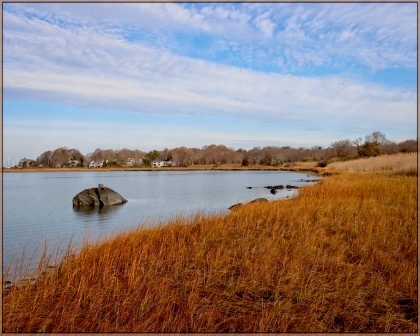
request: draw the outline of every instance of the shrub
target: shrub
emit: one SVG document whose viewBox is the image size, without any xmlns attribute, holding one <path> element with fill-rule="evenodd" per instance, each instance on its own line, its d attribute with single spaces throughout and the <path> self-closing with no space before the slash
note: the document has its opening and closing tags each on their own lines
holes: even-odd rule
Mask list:
<svg viewBox="0 0 420 336">
<path fill-rule="evenodd" d="M 361 147 L 358 152 L 359 155 L 363 157 L 364 156 L 369 157 L 373 156 L 377 156 L 381 154 L 381 150 L 380 145 L 376 142 L 374 142 L 366 141 Z"/>
<path fill-rule="evenodd" d="M 317 167 L 325 168 L 328 164 L 329 163 L 325 160 L 322 160 L 317 163 Z"/>
</svg>

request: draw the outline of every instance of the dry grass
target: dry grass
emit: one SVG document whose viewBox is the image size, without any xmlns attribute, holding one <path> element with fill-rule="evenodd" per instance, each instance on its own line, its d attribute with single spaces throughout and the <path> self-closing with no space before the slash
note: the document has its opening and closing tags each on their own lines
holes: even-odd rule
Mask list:
<svg viewBox="0 0 420 336">
<path fill-rule="evenodd" d="M 417 176 L 418 172 L 418 153 L 398 153 L 400 154 L 384 155 L 380 156 L 341 162 L 337 162 L 327 165 L 329 169 L 346 171 L 357 172 L 370 172 L 368 173 L 377 172 L 381 173 L 384 172 L 390 172 L 399 175 L 410 175 Z"/>
<path fill-rule="evenodd" d="M 198 216 L 188 219 L 176 218 L 165 226 L 128 232 L 93 246 L 86 247 L 74 257 L 65 259 L 58 268 L 46 273 L 33 285 L 22 285 L 7 294 L 3 292 L 3 332 L 302 332 L 417 332 L 417 260 L 417 182 L 415 177 L 380 174 L 342 174 L 325 179 L 317 185 L 302 189 L 298 199 L 248 205 L 226 216 Z"/>
</svg>

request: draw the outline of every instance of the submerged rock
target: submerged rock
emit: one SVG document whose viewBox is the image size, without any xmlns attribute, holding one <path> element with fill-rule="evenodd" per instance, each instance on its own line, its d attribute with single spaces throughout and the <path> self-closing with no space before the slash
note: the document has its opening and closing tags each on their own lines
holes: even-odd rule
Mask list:
<svg viewBox="0 0 420 336">
<path fill-rule="evenodd" d="M 86 189 L 82 191 L 75 196 L 72 201 L 74 206 L 102 206 L 122 204 L 128 202 L 123 196 L 116 192 L 112 189 L 102 184 L 98 184 L 98 188 L 92 188 Z"/>
<path fill-rule="evenodd" d="M 265 186 L 264 188 L 272 190 L 270 189 L 284 189 L 284 186 L 282 185 L 276 185 L 274 186 Z"/>
</svg>

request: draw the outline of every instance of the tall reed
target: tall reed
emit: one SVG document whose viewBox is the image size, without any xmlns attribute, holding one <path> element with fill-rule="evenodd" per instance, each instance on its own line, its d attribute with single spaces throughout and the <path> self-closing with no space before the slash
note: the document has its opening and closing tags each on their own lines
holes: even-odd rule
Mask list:
<svg viewBox="0 0 420 336">
<path fill-rule="evenodd" d="M 399 175 L 411 175 L 416 176 L 418 173 L 418 155 L 417 151 L 412 153 L 403 153 L 388 155 L 383 155 L 375 157 L 365 158 L 355 160 L 336 162 L 329 165 L 329 169 L 338 170 L 357 172 L 380 172 L 378 173 L 389 172 Z"/>
</svg>

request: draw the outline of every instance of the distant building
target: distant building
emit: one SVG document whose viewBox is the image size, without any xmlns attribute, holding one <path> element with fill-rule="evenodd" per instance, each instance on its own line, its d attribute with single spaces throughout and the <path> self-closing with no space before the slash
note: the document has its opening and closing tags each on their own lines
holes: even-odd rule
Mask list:
<svg viewBox="0 0 420 336">
<path fill-rule="evenodd" d="M 96 162 L 92 160 L 89 164 L 88 166 L 89 168 L 93 168 L 97 167 L 97 163 Z"/>
<path fill-rule="evenodd" d="M 21 159 L 18 164 L 18 168 L 29 167 L 34 167 L 35 165 L 35 160 L 29 159 L 23 158 L 25 159 Z"/>
<path fill-rule="evenodd" d="M 156 161 L 153 161 L 151 165 L 153 167 L 169 167 L 176 166 L 176 163 L 173 161 L 169 160 L 167 161 L 160 160 Z"/>
<path fill-rule="evenodd" d="M 92 160 L 89 164 L 88 167 L 91 168 L 99 168 L 103 166 L 104 160 L 100 161 L 102 162 L 97 162 Z"/>
<path fill-rule="evenodd" d="M 137 161 L 133 158 L 128 158 L 127 161 L 126 165 L 130 167 L 134 167 L 133 166 L 142 164 L 143 160 L 141 159 L 137 160 Z"/>
<path fill-rule="evenodd" d="M 69 162 L 65 165 L 68 167 L 77 167 L 80 163 L 80 161 L 78 160 L 69 160 Z"/>
</svg>

